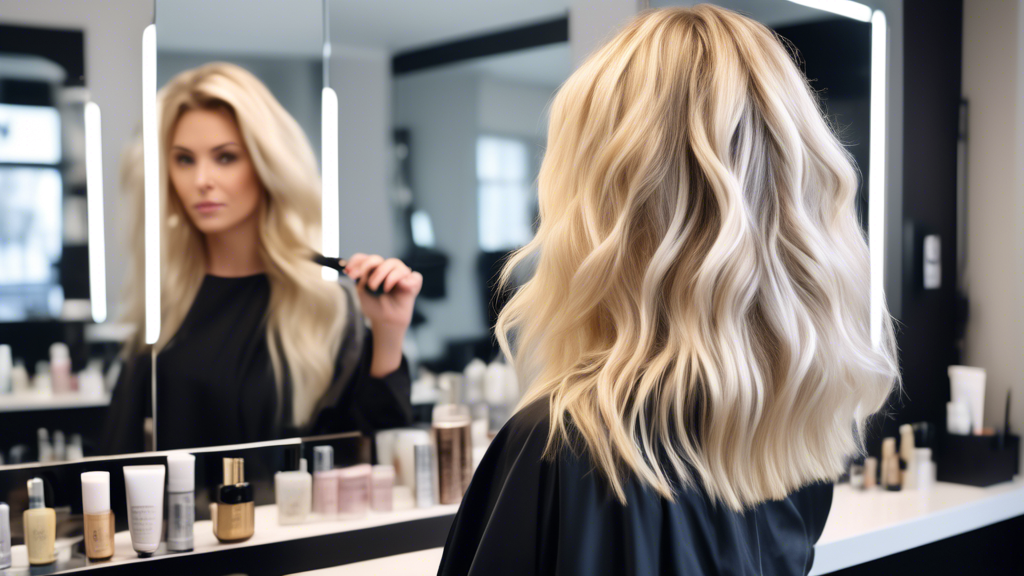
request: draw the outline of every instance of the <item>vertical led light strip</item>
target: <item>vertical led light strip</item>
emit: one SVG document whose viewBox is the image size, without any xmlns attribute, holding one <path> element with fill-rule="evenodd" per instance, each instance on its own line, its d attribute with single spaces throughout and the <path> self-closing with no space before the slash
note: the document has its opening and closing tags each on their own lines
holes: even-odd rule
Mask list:
<svg viewBox="0 0 1024 576">
<path fill-rule="evenodd" d="M 322 206 L 321 227 L 322 235 L 321 250 L 323 255 L 335 259 L 340 258 L 340 211 L 339 188 L 339 167 L 338 98 L 336 93 L 330 86 L 330 62 L 331 56 L 329 0 L 322 0 L 322 39 L 323 43 L 322 62 L 322 125 L 321 129 L 322 141 L 321 151 L 322 181 Z M 336 281 L 340 274 L 332 268 L 322 267 L 322 279 L 329 281 Z"/>
<path fill-rule="evenodd" d="M 90 298 L 93 321 L 98 324 L 106 321 L 107 313 L 105 267 L 104 211 L 102 161 L 101 116 L 99 106 L 93 102 L 86 102 L 84 109 L 85 147 L 87 195 L 88 256 L 89 260 Z"/>
<path fill-rule="evenodd" d="M 147 344 L 155 344 L 159 339 L 161 327 L 160 260 L 160 217 L 159 148 L 156 102 L 156 26 L 152 23 L 143 32 L 143 124 L 145 203 L 144 218 L 145 240 L 145 340 Z"/>
<path fill-rule="evenodd" d="M 324 86 L 322 96 L 322 252 L 325 256 L 336 259 L 340 257 L 340 220 L 338 158 L 338 99 L 334 89 Z M 338 271 L 324 266 L 321 273 L 325 280 L 338 280 Z"/>
<path fill-rule="evenodd" d="M 886 123 L 887 63 L 887 25 L 884 13 L 877 10 L 872 14 L 870 112 L 870 123 L 868 197 L 868 224 L 870 259 L 870 331 L 872 342 L 876 347 L 880 344 L 883 315 L 884 291 L 886 180 Z"/>
</svg>

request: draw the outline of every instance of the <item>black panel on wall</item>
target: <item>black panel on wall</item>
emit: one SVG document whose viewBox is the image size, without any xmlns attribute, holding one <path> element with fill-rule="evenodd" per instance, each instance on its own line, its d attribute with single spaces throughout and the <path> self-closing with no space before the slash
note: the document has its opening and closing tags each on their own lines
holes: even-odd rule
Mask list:
<svg viewBox="0 0 1024 576">
<path fill-rule="evenodd" d="M 949 398 L 949 384 L 946 367 L 960 361 L 955 342 L 956 272 L 955 255 L 958 116 L 961 94 L 963 0 L 936 2 L 929 0 L 905 0 L 904 5 L 904 113 L 903 178 L 904 251 L 902 321 L 897 334 L 904 385 L 903 396 L 890 401 L 896 418 L 886 419 L 880 430 L 884 436 L 896 435 L 898 424 L 928 420 L 945 429 L 945 405 Z M 940 289 L 924 290 L 920 270 L 924 235 L 940 234 L 942 275 Z"/>
</svg>

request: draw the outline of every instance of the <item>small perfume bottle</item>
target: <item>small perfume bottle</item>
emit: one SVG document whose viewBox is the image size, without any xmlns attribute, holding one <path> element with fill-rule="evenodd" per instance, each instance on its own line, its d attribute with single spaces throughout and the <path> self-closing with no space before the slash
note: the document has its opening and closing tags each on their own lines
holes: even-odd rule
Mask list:
<svg viewBox="0 0 1024 576">
<path fill-rule="evenodd" d="M 45 565 L 55 562 L 55 539 L 56 521 L 54 509 L 45 507 L 43 481 L 39 478 L 32 478 L 28 483 L 29 508 L 23 512 L 23 519 L 25 538 L 30 565 Z"/>
<path fill-rule="evenodd" d="M 254 534 L 254 503 L 252 485 L 244 481 L 244 460 L 240 458 L 223 458 L 224 483 L 217 488 L 217 503 L 210 504 L 214 535 L 222 542 L 237 542 L 246 540 Z"/>
</svg>

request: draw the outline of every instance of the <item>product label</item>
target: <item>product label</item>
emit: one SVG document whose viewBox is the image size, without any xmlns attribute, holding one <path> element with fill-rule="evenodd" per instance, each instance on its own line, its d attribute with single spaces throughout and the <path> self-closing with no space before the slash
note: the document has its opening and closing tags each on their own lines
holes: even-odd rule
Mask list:
<svg viewBox="0 0 1024 576">
<path fill-rule="evenodd" d="M 194 492 L 168 493 L 168 516 L 167 539 L 168 549 L 174 551 L 185 551 L 193 549 L 193 539 L 195 512 Z"/>
<path fill-rule="evenodd" d="M 85 515 L 84 519 L 85 527 L 85 544 L 87 557 L 93 559 L 103 559 L 111 557 L 114 551 L 114 513 Z"/>
</svg>

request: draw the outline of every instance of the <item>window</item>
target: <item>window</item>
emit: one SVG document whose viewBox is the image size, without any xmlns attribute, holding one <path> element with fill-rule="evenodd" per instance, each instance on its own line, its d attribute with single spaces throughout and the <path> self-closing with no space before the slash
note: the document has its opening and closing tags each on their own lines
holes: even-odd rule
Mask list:
<svg viewBox="0 0 1024 576">
<path fill-rule="evenodd" d="M 533 235 L 532 223 L 536 204 L 533 182 L 534 177 L 530 153 L 530 145 L 525 141 L 504 137 L 482 136 L 477 139 L 477 156 L 479 245 L 481 250 L 488 252 L 508 251 L 522 246 L 529 242 Z"/>
</svg>

